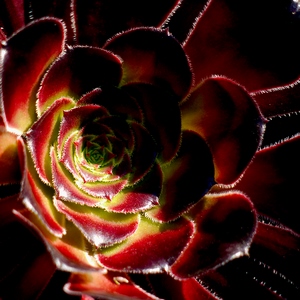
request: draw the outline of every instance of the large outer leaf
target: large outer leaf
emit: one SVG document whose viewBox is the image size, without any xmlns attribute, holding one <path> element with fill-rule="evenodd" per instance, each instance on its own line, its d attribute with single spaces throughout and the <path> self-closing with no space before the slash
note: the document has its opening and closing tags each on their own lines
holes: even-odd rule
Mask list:
<svg viewBox="0 0 300 300">
<path fill-rule="evenodd" d="M 103 85 L 118 85 L 122 75 L 121 62 L 119 58 L 106 50 L 84 46 L 76 46 L 71 48 L 69 47 L 55 62 L 48 71 L 41 84 L 38 94 L 37 108 L 38 114 L 42 113 L 56 100 L 62 97 L 70 97 L 77 101 L 84 94 L 94 89 Z"/>
<path fill-rule="evenodd" d="M 4 33 L 8 36 L 9 36 L 24 26 L 24 15 L 23 0 L 2 0 L 0 3 L 0 42 L 1 40 L 1 34 L 2 28 Z"/>
<path fill-rule="evenodd" d="M 191 240 L 178 259 L 171 268 L 171 272 L 179 278 L 191 277 L 227 262 L 233 259 L 247 254 L 256 228 L 256 215 L 252 204 L 246 196 L 238 192 L 230 192 L 222 194 L 210 194 L 206 196 L 193 207 L 189 213 L 192 217 L 195 223 L 195 232 Z"/>
<path fill-rule="evenodd" d="M 136 28 L 115 36 L 104 45 L 105 48 L 120 56 L 123 61 L 123 75 L 121 85 L 133 82 L 143 82 L 157 85 L 172 90 L 180 99 L 188 94 L 192 81 L 192 74 L 188 60 L 182 48 L 172 35 L 165 31 L 154 28 Z"/>
<path fill-rule="evenodd" d="M 206 143 L 199 135 L 192 131 L 184 131 L 182 135 L 182 141 L 180 149 L 175 158 L 168 164 L 162 166 L 163 181 L 162 184 L 162 191 L 159 197 L 159 205 L 146 212 L 146 216 L 159 222 L 168 222 L 177 219 L 181 214 L 185 212 L 205 195 L 214 183 L 214 169 L 211 154 Z"/>
<path fill-rule="evenodd" d="M 251 160 L 257 149 L 260 144 L 264 127 L 264 120 L 256 104 L 243 87 L 228 79 L 220 77 L 215 77 L 204 80 L 199 86 L 197 86 L 189 98 L 183 102 L 181 106 L 182 116 L 182 128 L 196 131 L 199 134 L 205 139 L 211 149 L 216 171 L 215 178 L 218 183 L 231 184 L 240 177 Z"/>
<path fill-rule="evenodd" d="M 4 121 L 7 127 L 19 133 L 23 133 L 36 119 L 35 108 L 35 104 L 37 87 L 45 71 L 63 49 L 64 45 L 64 28 L 59 20 L 50 18 L 45 18 L 30 24 L 7 40 L 6 45 L 1 51 L 3 61 L 1 67 L 1 107 L 4 113 Z"/>
<path fill-rule="evenodd" d="M 300 230 L 297 189 L 299 181 L 298 173 L 300 166 L 300 159 L 299 155 L 300 147 L 300 137 L 298 136 L 286 142 L 259 151 L 241 180 L 235 188 L 242 190 L 250 197 L 258 211 L 280 222 L 299 233 Z"/>
<path fill-rule="evenodd" d="M 286 0 L 277 1 L 269 0 L 253 0 L 245 5 L 244 1 L 234 0 L 212 0 L 205 11 L 197 22 L 195 29 L 185 45 L 185 49 L 191 61 L 195 74 L 196 83 L 213 74 L 224 75 L 238 81 L 249 90 L 255 90 L 284 84 L 294 80 L 299 76 L 299 60 L 287 59 L 291 54 L 291 48 L 294 53 L 298 53 L 300 45 L 295 37 L 299 33 L 300 22 L 297 14 L 292 14 L 290 7 L 292 1 Z"/>
<path fill-rule="evenodd" d="M 74 9 L 77 32 L 77 42 L 81 44 L 85 44 L 97 46 L 102 46 L 107 39 L 118 33 L 134 27 L 147 26 L 158 26 L 165 20 L 179 1 L 180 0 L 166 0 L 162 1 L 158 0 L 147 1 L 133 0 L 126 1 L 120 0 L 114 0 L 106 1 L 98 0 L 94 1 L 74 0 Z"/>
<path fill-rule="evenodd" d="M 22 210 L 20 211 L 14 211 L 15 215 L 25 224 L 36 231 L 45 244 L 52 257 L 53 261 L 58 269 L 69 272 L 98 272 L 102 273 L 106 271 L 99 266 L 93 258 L 87 252 L 88 244 L 78 229 L 72 224 L 66 221 L 66 234 L 62 238 L 58 238 L 52 235 L 45 226 L 35 214 L 27 210 Z"/>
</svg>

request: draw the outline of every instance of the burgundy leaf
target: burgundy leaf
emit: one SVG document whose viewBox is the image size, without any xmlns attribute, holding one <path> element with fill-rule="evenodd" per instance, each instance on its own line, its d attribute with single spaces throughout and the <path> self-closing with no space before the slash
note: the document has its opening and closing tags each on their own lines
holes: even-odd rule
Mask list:
<svg viewBox="0 0 300 300">
<path fill-rule="evenodd" d="M 109 269 L 121 271 L 129 271 L 151 273 L 156 273 L 168 269 L 170 265 L 174 262 L 190 239 L 190 237 L 193 231 L 193 224 L 185 219 L 181 219 L 171 223 L 163 224 L 154 223 L 142 217 L 137 231 L 124 242 L 118 245 L 104 249 L 98 254 L 96 255 L 100 263 Z"/>
<path fill-rule="evenodd" d="M 24 26 L 24 15 L 23 0 L 3 0 L 0 4 L 0 42 L 1 40 L 1 32 L 3 28 L 7 36 L 9 36 Z"/>
<path fill-rule="evenodd" d="M 18 219 L 31 229 L 35 230 L 46 245 L 48 251 L 51 255 L 53 261 L 58 269 L 69 272 L 97 272 L 102 273 L 106 271 L 103 268 L 99 266 L 94 258 L 87 253 L 88 242 L 84 238 L 80 231 L 70 222 L 66 220 L 65 224 L 66 230 L 66 234 L 61 237 L 63 238 L 58 238 L 49 233 L 45 225 L 37 216 L 29 211 L 21 210 L 23 211 L 14 211 L 14 212 Z"/>
<path fill-rule="evenodd" d="M 212 152 L 216 171 L 215 178 L 218 183 L 230 184 L 239 178 L 253 157 L 260 144 L 264 127 L 264 120 L 258 108 L 253 100 L 245 90 L 237 84 L 225 78 L 219 77 L 214 77 L 204 81 L 196 88 L 188 99 L 182 103 L 181 109 L 182 113 L 182 128 L 197 131 L 207 142 Z"/>
<path fill-rule="evenodd" d="M 59 20 L 50 18 L 45 18 L 32 23 L 8 39 L 3 49 L 4 53 L 3 64 L 1 68 L 2 84 L 1 82 L 2 92 L 2 97 L 1 101 L 4 109 L 5 116 L 4 120 L 7 127 L 19 133 L 23 132 L 34 122 L 36 118 L 35 95 L 37 90 L 37 86 L 47 68 L 63 49 L 64 45 L 64 28 Z"/>
<path fill-rule="evenodd" d="M 150 284 L 154 292 L 154 294 L 163 299 L 182 300 L 193 300 L 197 299 L 206 300 L 214 300 L 219 299 L 215 297 L 198 282 L 193 278 L 187 279 L 180 281 L 175 279 L 169 275 L 165 274 L 153 274 L 147 275 L 147 280 Z"/>
<path fill-rule="evenodd" d="M 123 61 L 123 72 L 122 84 L 134 82 L 142 82 L 154 84 L 168 89 L 172 89 L 179 98 L 186 96 L 192 84 L 192 75 L 187 57 L 179 43 L 166 31 L 159 30 L 154 28 L 137 28 L 125 32 L 114 37 L 105 44 L 105 48 L 120 56 Z"/>
<path fill-rule="evenodd" d="M 299 136 L 288 141 L 262 150 L 257 153 L 253 161 L 245 173 L 241 180 L 236 186 L 236 188 L 246 193 L 251 199 L 258 211 L 276 220 L 299 233 L 300 228 L 298 219 L 298 203 L 296 195 L 296 188 L 298 185 L 298 173 L 300 166 L 299 156 L 300 146 L 300 140 Z"/>
<path fill-rule="evenodd" d="M 134 183 L 141 179 L 146 173 L 148 173 L 155 161 L 157 154 L 157 147 L 152 137 L 148 131 L 142 126 L 137 123 L 133 122 L 130 124 L 134 135 L 135 141 L 135 145 L 131 160 L 132 166 L 132 170 L 130 180 L 131 183 Z"/>
<path fill-rule="evenodd" d="M 247 254 L 252 240 L 256 225 L 256 215 L 252 204 L 246 196 L 238 192 L 229 192 L 222 194 L 211 194 L 206 196 L 196 205 L 192 209 L 189 213 L 194 220 L 196 229 L 191 241 L 171 268 L 171 272 L 176 276 L 180 278 L 191 277 L 229 261 L 235 258 Z"/>
<path fill-rule="evenodd" d="M 133 213 L 146 210 L 151 208 L 159 204 L 158 200 L 161 191 L 162 181 L 162 173 L 159 165 L 155 164 L 154 165 L 151 170 L 146 174 L 142 180 L 130 187 L 125 188 L 119 193 L 109 201 L 108 201 L 100 206 L 104 208 L 109 211 L 116 212 L 129 213 Z"/>
<path fill-rule="evenodd" d="M 76 203 L 93 207 L 98 206 L 107 199 L 102 198 L 97 198 L 90 195 L 81 190 L 75 185 L 73 177 L 71 175 L 63 166 L 59 161 L 57 154 L 52 146 L 50 153 L 51 159 L 51 165 L 53 180 L 53 186 L 55 190 L 57 198 L 63 200 Z"/>
<path fill-rule="evenodd" d="M 115 87 L 105 87 L 102 89 L 96 89 L 89 93 L 85 95 L 78 101 L 78 105 L 87 104 L 96 104 L 105 107 L 109 111 L 110 115 L 115 115 L 123 117 L 128 120 L 133 120 L 138 122 L 142 122 L 142 113 L 138 105 L 135 100 L 126 93 L 123 92 L 119 89 Z"/>
<path fill-rule="evenodd" d="M 64 288 L 67 293 L 78 295 L 82 295 L 82 293 L 96 297 L 106 298 L 118 300 L 119 299 L 129 299 L 134 298 L 142 300 L 159 300 L 158 298 L 143 290 L 138 286 L 131 281 L 128 275 L 124 273 L 114 272 L 109 271 L 107 274 L 100 274 L 95 272 L 88 274 L 72 274 L 68 282 Z M 92 300 L 95 298 L 83 296 L 82 300 Z"/>
<path fill-rule="evenodd" d="M 53 189 L 41 181 L 38 175 L 34 165 L 23 141 L 21 137 L 18 140 L 19 156 L 24 160 L 25 164 L 25 168 L 23 172 L 22 187 L 20 197 L 27 208 L 31 211 L 37 214 L 47 227 L 50 232 L 55 236 L 60 237 L 66 232 L 63 225 L 63 220 L 62 215 L 57 212 L 53 205 L 53 201 L 54 193 Z"/>
<path fill-rule="evenodd" d="M 67 38 L 68 44 L 73 43 L 75 39 L 75 33 L 76 29 L 74 26 L 74 22 L 71 17 L 73 13 L 72 6 L 71 4 L 72 0 L 61 0 L 57 1 L 49 0 L 45 0 L 41 1 L 37 0 L 25 0 L 24 3 L 26 15 L 25 13 L 25 20 L 28 22 L 39 19 L 43 17 L 49 16 L 57 18 L 63 20 L 67 28 Z"/>
<path fill-rule="evenodd" d="M 174 8 L 180 1 L 178 0 L 168 0 L 162 1 L 158 0 L 154 0 L 147 2 L 141 2 L 138 0 L 131 0 L 125 2 L 121 0 L 107 1 L 103 1 L 99 0 L 87 2 L 83 0 L 75 0 L 74 10 L 77 33 L 77 42 L 80 44 L 84 44 L 98 46 L 102 46 L 106 40 L 115 34 L 131 28 L 142 26 L 158 26 L 164 21 Z"/>
<path fill-rule="evenodd" d="M 195 28 L 184 47 L 191 61 L 195 75 L 196 84 L 212 74 L 220 74 L 238 81 L 250 91 L 270 87 L 282 85 L 291 82 L 299 77 L 299 62 L 288 58 L 291 54 L 291 48 L 294 53 L 299 53 L 300 45 L 295 38 L 299 32 L 300 22 L 297 14 L 293 14 L 290 8 L 292 1 L 279 1 L 267 0 L 262 3 L 260 0 L 255 0 L 247 5 L 240 1 L 232 0 L 211 0 L 196 24 Z"/>
<path fill-rule="evenodd" d="M 61 124 L 60 125 L 58 136 L 58 152 L 61 157 L 64 147 L 65 143 L 71 134 L 79 130 L 86 124 L 93 121 L 93 119 L 103 117 L 107 115 L 107 111 L 103 108 L 97 105 L 92 104 L 73 108 L 64 112 Z"/>
<path fill-rule="evenodd" d="M 57 99 L 64 97 L 71 97 L 77 101 L 83 94 L 103 85 L 118 85 L 122 74 L 120 59 L 111 53 L 102 49 L 83 46 L 77 46 L 72 48 L 68 48 L 55 62 L 51 67 L 44 78 L 40 89 L 38 95 L 37 110 L 41 113 Z"/>
<path fill-rule="evenodd" d="M 158 158 L 163 162 L 168 162 L 174 157 L 178 150 L 181 136 L 181 124 L 180 119 L 181 117 L 177 99 L 175 96 L 156 86 L 140 83 L 134 83 L 123 86 L 122 89 L 128 92 L 138 103 L 142 109 L 144 116 L 144 125 L 149 131 L 154 138 L 157 144 L 160 153 Z"/>
<path fill-rule="evenodd" d="M 50 147 L 55 143 L 58 134 L 58 130 L 64 110 L 72 108 L 74 106 L 74 102 L 70 99 L 63 98 L 56 101 L 31 127 L 26 134 L 26 143 L 28 147 L 35 165 L 36 171 L 38 172 L 39 176 L 44 183 L 50 184 L 51 180 L 51 170 L 49 157 Z"/>
<path fill-rule="evenodd" d="M 177 156 L 168 164 L 162 166 L 163 179 L 162 190 L 159 200 L 160 201 L 159 206 L 155 207 L 151 211 L 146 212 L 146 216 L 154 220 L 166 222 L 177 218 L 205 195 L 214 183 L 213 177 L 214 175 L 214 171 L 212 159 L 210 152 L 206 144 L 200 136 L 191 131 L 184 131 L 183 134 L 181 147 Z"/>
<path fill-rule="evenodd" d="M 66 203 L 59 200 L 55 200 L 54 204 L 56 208 L 78 227 L 90 243 L 91 243 L 97 247 L 103 247 L 121 242 L 136 231 L 139 223 L 139 215 L 126 215 L 122 214 L 108 213 L 98 208 L 91 208 L 84 206 L 71 203 Z"/>
<path fill-rule="evenodd" d="M 299 92 L 300 94 L 300 80 L 298 79 L 293 82 L 286 85 L 269 89 L 260 90 L 253 93 L 252 92 L 252 96 L 258 104 L 264 116 L 269 118 L 274 117 L 282 115 L 288 115 L 289 113 L 298 112 L 300 109 Z"/>
</svg>

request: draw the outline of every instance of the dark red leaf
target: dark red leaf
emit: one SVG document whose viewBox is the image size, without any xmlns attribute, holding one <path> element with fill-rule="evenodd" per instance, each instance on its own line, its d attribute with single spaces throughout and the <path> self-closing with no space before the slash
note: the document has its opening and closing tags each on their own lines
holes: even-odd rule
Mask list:
<svg viewBox="0 0 300 300">
<path fill-rule="evenodd" d="M 165 90 L 149 84 L 135 83 L 122 86 L 122 89 L 129 93 L 138 103 L 143 111 L 144 119 L 143 124 L 149 131 L 154 138 L 157 144 L 159 152 L 158 158 L 163 162 L 170 161 L 176 154 L 179 147 L 181 135 L 181 116 L 177 99 L 174 95 L 166 92 Z"/>
<path fill-rule="evenodd" d="M 155 274 L 153 275 L 147 275 L 147 280 L 152 288 L 155 295 L 163 299 L 182 300 L 216 300 L 217 298 L 215 297 L 198 282 L 195 278 L 186 279 L 181 281 L 173 278 L 169 275 L 165 274 Z"/>
<path fill-rule="evenodd" d="M 72 18 L 73 11 L 71 2 L 73 0 L 61 0 L 57 1 L 49 0 L 45 0 L 41 1 L 37 0 L 24 0 L 25 12 L 25 21 L 28 22 L 44 17 L 48 16 L 55 17 L 59 19 L 63 20 L 67 28 L 67 38 L 68 44 L 74 43 L 75 37 L 76 28 L 74 26 L 74 22 Z"/>
<path fill-rule="evenodd" d="M 107 274 L 100 274 L 95 272 L 88 274 L 72 274 L 68 282 L 64 288 L 68 293 L 75 295 L 82 295 L 83 292 L 86 295 L 92 295 L 93 297 L 87 296 L 82 296 L 82 300 L 92 300 L 96 297 L 106 298 L 113 299 L 126 299 L 133 298 L 143 300 L 159 300 L 159 299 L 143 290 L 138 286 L 132 282 L 128 275 L 124 273 L 114 272 L 109 271 Z"/>
<path fill-rule="evenodd" d="M 86 206 L 63 202 L 55 199 L 54 204 L 57 209 L 67 217 L 67 219 L 74 223 L 88 240 L 89 242 L 97 247 L 103 247 L 115 244 L 120 242 L 135 232 L 139 224 L 139 215 L 130 215 L 111 213 L 106 212 L 99 208 L 91 208 Z"/>
<path fill-rule="evenodd" d="M 205 139 L 211 149 L 216 171 L 215 178 L 218 183 L 226 184 L 230 184 L 239 178 L 253 157 L 259 146 L 261 141 L 265 121 L 260 112 L 256 104 L 244 88 L 232 81 L 221 77 L 213 77 L 202 82 L 192 93 L 190 97 L 181 105 L 182 117 L 182 128 L 196 131 L 199 134 Z"/>
<path fill-rule="evenodd" d="M 162 1 L 158 0 L 154 0 L 147 2 L 142 2 L 138 0 L 132 0 L 124 2 L 123 0 L 103 1 L 99 0 L 93 1 L 76 0 L 74 7 L 77 38 L 77 43 L 98 46 L 102 46 L 107 39 L 118 33 L 128 29 L 143 26 L 158 26 L 165 20 L 172 10 L 180 1 L 176 0 L 166 0 Z"/>
<path fill-rule="evenodd" d="M 279 1 L 267 0 L 263 1 L 257 0 L 252 1 L 245 5 L 242 1 L 232 0 L 212 0 L 198 21 L 195 29 L 185 45 L 186 50 L 194 70 L 196 83 L 213 74 L 223 75 L 239 82 L 249 90 L 253 90 L 286 84 L 299 77 L 299 61 L 291 58 L 291 48 L 294 53 L 299 53 L 300 45 L 295 37 L 298 33 L 300 28 L 299 18 L 297 14 L 293 14 L 290 8 L 292 1 Z"/>
<path fill-rule="evenodd" d="M 207 195 L 196 205 L 192 209 L 189 213 L 195 221 L 196 229 L 191 241 L 171 268 L 171 272 L 176 276 L 180 278 L 191 277 L 227 262 L 233 259 L 247 254 L 253 237 L 256 225 L 256 215 L 252 204 L 246 196 L 238 192 L 229 192 L 222 194 L 211 194 Z"/>
<path fill-rule="evenodd" d="M 84 46 L 78 46 L 73 48 L 68 48 L 55 62 L 51 67 L 44 78 L 40 89 L 38 95 L 37 110 L 41 113 L 57 99 L 64 97 L 70 97 L 78 101 L 82 95 L 94 89 L 103 85 L 118 85 L 121 78 L 122 71 L 121 68 L 121 62 L 119 58 L 105 50 L 97 48 L 93 48 Z"/>
<path fill-rule="evenodd" d="M 200 136 L 191 131 L 184 131 L 183 134 L 181 147 L 177 156 L 172 160 L 170 164 L 162 165 L 162 170 L 163 176 L 162 191 L 159 197 L 159 204 L 160 205 L 145 213 L 149 218 L 164 222 L 172 220 L 177 218 L 184 212 L 203 197 L 205 193 L 209 190 L 214 183 L 214 169 L 211 154 L 206 144 Z"/>
<path fill-rule="evenodd" d="M 300 231 L 298 211 L 297 191 L 298 181 L 298 174 L 300 167 L 299 153 L 300 149 L 300 138 L 296 137 L 281 144 L 259 151 L 252 162 L 239 183 L 236 186 L 236 188 L 246 193 L 250 197 L 256 208 L 259 212 L 268 216 L 291 228 L 297 232 Z"/>
<path fill-rule="evenodd" d="M 36 93 L 39 82 L 47 69 L 52 62 L 60 53 L 63 49 L 64 45 L 64 27 L 58 19 L 45 18 L 30 24 L 21 31 L 17 33 L 7 40 L 7 44 L 4 48 L 4 54 L 3 65 L 1 69 L 2 82 L 1 86 L 2 90 L 2 99 L 5 116 L 4 120 L 7 127 L 19 133 L 23 133 L 36 119 L 36 106 L 35 108 Z"/>
<path fill-rule="evenodd" d="M 166 31 L 153 28 L 137 28 L 125 32 L 114 37 L 104 45 L 105 48 L 120 56 L 123 61 L 123 73 L 122 84 L 134 82 L 141 82 L 153 84 L 172 90 L 180 99 L 186 96 L 192 84 L 192 74 L 187 57 L 179 43 Z"/>
<path fill-rule="evenodd" d="M 4 33 L 8 36 L 12 35 L 15 32 L 24 26 L 24 13 L 23 0 L 2 0 L 0 3 L 0 43 L 1 41 L 1 36 L 2 28 Z"/>
<path fill-rule="evenodd" d="M 137 182 L 139 180 L 150 170 L 154 163 L 157 155 L 157 146 L 151 135 L 144 127 L 137 123 L 133 122 L 130 124 L 134 135 L 135 143 L 134 149 L 131 157 L 132 169 L 130 178 L 130 182 L 133 183 Z"/>
<path fill-rule="evenodd" d="M 138 228 L 136 232 L 124 242 L 113 247 L 109 247 L 101 251 L 97 256 L 100 263 L 104 266 L 112 270 L 151 273 L 156 273 L 168 269 L 170 265 L 174 262 L 190 239 L 193 231 L 193 226 L 191 222 L 185 219 L 180 219 L 175 222 L 163 224 L 154 223 L 142 217 Z"/>
<path fill-rule="evenodd" d="M 87 104 L 96 104 L 104 107 L 108 110 L 111 115 L 115 115 L 123 117 L 128 120 L 134 120 L 138 122 L 142 122 L 142 114 L 140 109 L 138 105 L 135 100 L 126 93 L 123 92 L 119 89 L 115 87 L 105 87 L 102 89 L 97 89 L 85 95 L 78 101 L 78 105 Z"/>
<path fill-rule="evenodd" d="M 102 204 L 101 207 L 104 207 L 106 210 L 114 212 L 130 213 L 134 213 L 140 211 L 144 211 L 153 207 L 159 204 L 158 200 L 161 191 L 162 181 L 162 173 L 159 165 L 155 164 L 154 165 L 151 170 L 146 174 L 142 180 L 130 187 L 125 188 L 112 199 L 112 200 Z"/>
</svg>

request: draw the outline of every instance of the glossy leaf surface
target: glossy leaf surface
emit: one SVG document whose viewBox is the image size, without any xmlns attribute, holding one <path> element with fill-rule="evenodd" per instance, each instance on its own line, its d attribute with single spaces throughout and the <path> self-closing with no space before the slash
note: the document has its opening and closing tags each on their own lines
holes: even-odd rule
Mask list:
<svg viewBox="0 0 300 300">
<path fill-rule="evenodd" d="M 198 203 L 192 209 L 189 213 L 193 218 L 196 226 L 195 232 L 191 240 L 178 259 L 171 268 L 171 272 L 176 276 L 180 278 L 190 277 L 240 256 L 247 254 L 256 226 L 256 218 L 254 208 L 249 199 L 243 194 L 235 192 L 220 194 L 213 194 L 207 195 Z"/>
<path fill-rule="evenodd" d="M 19 133 L 23 132 L 36 120 L 35 109 L 35 96 L 38 85 L 45 71 L 53 61 L 60 53 L 63 49 L 64 45 L 64 30 L 63 26 L 57 19 L 46 18 L 32 23 L 6 41 L 6 47 L 3 49 L 4 53 L 3 66 L 1 66 L 2 86 L 2 101 L 5 114 L 5 124 L 11 129 Z M 43 46 L 49 43 L 49 48 Z"/>
<path fill-rule="evenodd" d="M 152 273 L 160 272 L 168 269 L 171 264 L 173 263 L 189 240 L 193 230 L 193 224 L 185 219 L 181 219 L 173 223 L 160 225 L 152 222 L 142 217 L 140 224 L 136 232 L 124 242 L 118 245 L 102 250 L 97 256 L 97 258 L 101 264 L 112 270 L 125 271 L 130 271 Z M 138 253 L 138 254 L 133 257 L 133 253 Z"/>
<path fill-rule="evenodd" d="M 238 179 L 248 165 L 260 144 L 264 127 L 264 121 L 256 104 L 242 87 L 231 81 L 225 78 L 218 77 L 205 80 L 193 91 L 190 98 L 181 104 L 182 118 L 182 125 L 183 129 L 193 130 L 199 133 L 207 142 L 212 152 L 216 172 L 214 177 L 218 183 L 229 184 Z"/>
</svg>

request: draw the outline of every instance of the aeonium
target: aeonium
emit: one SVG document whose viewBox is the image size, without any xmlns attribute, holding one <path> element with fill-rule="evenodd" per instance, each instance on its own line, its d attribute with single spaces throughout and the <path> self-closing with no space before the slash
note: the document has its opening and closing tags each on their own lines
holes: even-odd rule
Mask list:
<svg viewBox="0 0 300 300">
<path fill-rule="evenodd" d="M 256 215 L 251 201 L 239 191 L 218 192 L 213 186 L 220 184 L 229 186 L 240 178 L 259 146 L 265 122 L 255 103 L 244 88 L 227 78 L 214 76 L 194 86 L 192 80 L 192 68 L 182 47 L 167 30 L 142 27 L 123 32 L 109 39 L 102 48 L 86 46 L 69 46 L 66 42 L 64 25 L 56 18 L 43 18 L 28 25 L 3 43 L 1 69 L 1 105 L 3 124 L 1 139 L 19 158 L 22 175 L 20 196 L 27 209 L 16 211 L 18 216 L 37 230 L 47 246 L 58 268 L 75 273 L 66 289 L 70 293 L 81 292 L 99 296 L 117 292 L 124 295 L 155 299 L 152 295 L 133 284 L 128 273 L 166 273 L 177 280 L 186 280 L 248 252 L 256 224 Z M 122 290 L 119 285 L 127 283 L 131 290 Z"/>
</svg>

